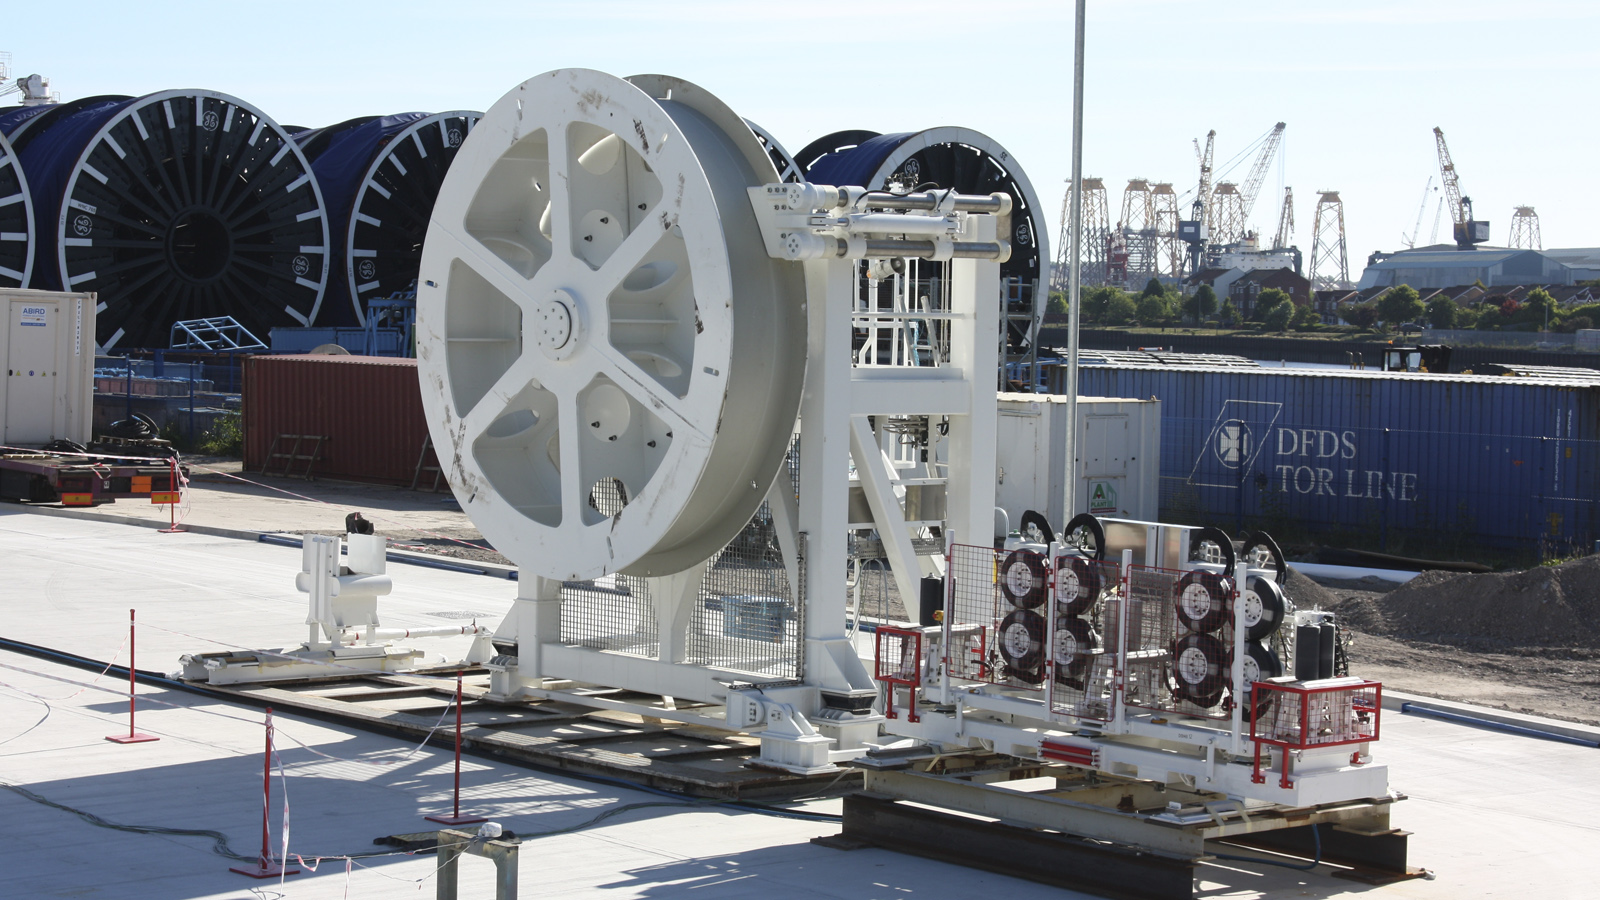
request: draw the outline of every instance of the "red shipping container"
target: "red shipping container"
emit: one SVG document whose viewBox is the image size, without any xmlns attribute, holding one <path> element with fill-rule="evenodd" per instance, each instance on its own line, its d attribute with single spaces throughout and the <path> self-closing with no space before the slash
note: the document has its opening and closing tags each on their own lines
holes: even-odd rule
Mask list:
<svg viewBox="0 0 1600 900">
<path fill-rule="evenodd" d="M 286 355 L 247 357 L 243 364 L 242 395 L 244 438 L 244 465 L 247 471 L 261 472 L 273 440 L 280 435 L 320 435 L 324 438 L 312 469 L 312 476 L 406 485 L 411 483 L 428 429 L 421 400 L 416 359 L 356 356 Z M 275 453 L 289 452 L 293 442 L 279 440 Z M 271 471 L 282 472 L 286 459 L 272 460 Z M 306 461 L 293 461 L 294 474 L 305 472 Z M 302 440 L 299 453 L 309 454 L 314 442 Z M 430 452 L 427 465 L 436 464 Z M 432 484 L 431 474 L 423 483 Z"/>
</svg>

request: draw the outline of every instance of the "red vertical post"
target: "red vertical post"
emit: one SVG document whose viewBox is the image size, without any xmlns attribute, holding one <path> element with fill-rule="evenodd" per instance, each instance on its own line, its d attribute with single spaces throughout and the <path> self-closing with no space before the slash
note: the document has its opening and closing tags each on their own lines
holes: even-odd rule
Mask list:
<svg viewBox="0 0 1600 900">
<path fill-rule="evenodd" d="M 136 670 L 135 661 L 135 610 L 130 609 L 129 641 L 128 639 L 129 655 L 128 669 L 129 673 L 129 730 L 127 735 L 106 736 L 106 740 L 122 744 L 149 742 L 160 740 L 156 736 L 138 733 L 135 729 L 134 719 L 135 709 Z"/>
<path fill-rule="evenodd" d="M 177 494 L 181 495 L 180 476 L 175 458 L 169 458 L 169 489 L 168 493 Z M 186 530 L 177 524 L 175 518 L 177 502 L 169 504 L 169 528 L 159 530 L 160 533 L 180 533 Z"/>
<path fill-rule="evenodd" d="M 453 814 L 449 816 L 439 815 L 426 816 L 425 820 L 453 826 L 465 824 L 479 823 L 487 821 L 486 817 L 476 816 L 462 816 L 460 810 L 461 736 L 462 724 L 462 700 L 463 696 L 462 673 L 458 671 L 455 695 L 456 717 L 455 737 L 454 786 Z"/>
<path fill-rule="evenodd" d="M 260 879 L 298 874 L 299 870 L 274 863 L 270 852 L 270 785 L 273 751 L 273 736 L 272 709 L 269 705 L 265 711 L 265 746 L 263 782 L 262 833 L 260 854 L 256 865 L 252 867 L 242 866 L 230 867 L 229 871 Z"/>
</svg>

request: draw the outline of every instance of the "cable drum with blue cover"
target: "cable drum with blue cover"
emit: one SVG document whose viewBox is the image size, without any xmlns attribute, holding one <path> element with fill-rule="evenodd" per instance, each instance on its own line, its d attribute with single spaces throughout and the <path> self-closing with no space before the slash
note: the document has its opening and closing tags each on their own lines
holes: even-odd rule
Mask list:
<svg viewBox="0 0 1600 900">
<path fill-rule="evenodd" d="M 809 143 L 793 156 L 803 175 L 823 156 L 840 153 L 855 148 L 864 142 L 882 136 L 878 132 L 866 130 L 846 130 L 828 134 Z"/>
<path fill-rule="evenodd" d="M 0 108 L 0 134 L 4 134 L 11 143 L 14 150 L 20 151 L 32 137 L 43 132 L 50 123 L 61 117 L 72 115 L 84 109 L 113 101 L 125 101 L 133 98 L 126 95 L 96 95 L 67 102 L 32 106 L 19 106 Z"/>
<path fill-rule="evenodd" d="M 0 287 L 13 288 L 26 287 L 29 281 L 33 238 L 32 209 L 27 182 L 13 150 L 3 133 L 0 133 Z"/>
<path fill-rule="evenodd" d="M 991 138 L 976 131 L 958 127 L 941 127 L 915 132 L 880 134 L 858 130 L 838 132 L 813 141 L 794 156 L 805 169 L 805 180 L 814 184 L 857 185 L 879 191 L 896 182 L 905 190 L 934 187 L 969 194 L 1005 193 L 1013 200 L 1010 235 L 1000 235 L 1012 245 L 1011 257 L 999 266 L 1008 313 L 1025 314 L 1020 321 L 1007 320 L 1007 348 L 1010 353 L 1024 353 L 1036 339 L 1046 304 L 1044 288 L 1048 283 L 1048 236 L 1043 224 L 1043 209 L 1025 173 L 1005 148 Z"/>
<path fill-rule="evenodd" d="M 131 99 L 123 95 L 102 95 L 61 103 L 0 108 L 0 287 L 30 287 L 41 220 L 36 217 L 33 202 L 19 152 L 34 137 L 45 132 L 43 126 L 60 117 L 73 114 L 89 106 Z"/>
<path fill-rule="evenodd" d="M 455 154 L 483 113 L 461 110 L 432 114 L 421 112 L 357 118 L 323 128 L 296 132 L 293 138 L 310 161 L 328 208 L 332 249 L 332 272 L 319 325 L 355 325 L 364 323 L 366 301 L 412 289 L 420 264 L 422 245 L 440 186 Z"/>
<path fill-rule="evenodd" d="M 211 91 L 174 89 L 137 98 L 88 98 L 30 118 L 13 113 L 0 118 L 0 128 L 22 137 L 16 149 L 31 190 L 36 228 L 32 286 L 43 289 L 99 292 L 96 341 L 103 347 L 165 347 L 174 321 L 229 316 L 259 336 L 279 325 L 307 325 L 316 319 L 328 273 L 328 233 L 321 195 L 307 162 L 282 128 L 258 109 L 234 97 Z"/>
</svg>

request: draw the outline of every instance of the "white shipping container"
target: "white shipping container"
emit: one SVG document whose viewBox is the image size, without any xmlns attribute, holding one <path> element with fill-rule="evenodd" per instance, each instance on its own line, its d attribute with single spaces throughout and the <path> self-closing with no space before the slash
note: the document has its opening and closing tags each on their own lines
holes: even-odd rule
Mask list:
<svg viewBox="0 0 1600 900">
<path fill-rule="evenodd" d="M 0 393 L 0 442 L 8 446 L 39 447 L 61 438 L 86 445 L 92 438 L 94 342 L 97 295 L 93 293 L 70 293 L 6 289 L 0 291 L 0 312 L 4 317 L 0 330 L 0 369 L 5 372 L 5 384 Z"/>
<path fill-rule="evenodd" d="M 1012 529 L 1019 529 L 1022 512 L 1032 509 L 1044 514 L 1053 528 L 1059 531 L 1073 515 L 1088 512 L 1098 516 L 1155 521 L 1159 519 L 1160 401 L 1083 397 L 1078 400 L 1078 433 L 1077 458 L 1069 469 L 1066 458 L 1067 396 L 1043 394 L 1000 393 L 997 427 L 997 505 L 1006 511 Z M 1064 513 L 1067 478 L 1076 477 L 1075 506 L 1070 515 Z"/>
</svg>

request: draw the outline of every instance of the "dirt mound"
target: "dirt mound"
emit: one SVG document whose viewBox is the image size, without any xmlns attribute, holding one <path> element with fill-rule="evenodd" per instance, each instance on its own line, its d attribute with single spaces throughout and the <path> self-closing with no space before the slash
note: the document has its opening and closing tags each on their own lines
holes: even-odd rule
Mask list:
<svg viewBox="0 0 1600 900">
<path fill-rule="evenodd" d="M 1338 603 L 1338 596 L 1291 565 L 1288 568 L 1288 574 L 1283 585 L 1285 595 L 1300 609 L 1310 609 L 1314 608 L 1331 609 Z"/>
<path fill-rule="evenodd" d="M 1540 567 L 1517 573 L 1461 574 L 1430 570 L 1383 596 L 1355 596 L 1328 605 L 1339 612 L 1345 624 L 1359 631 L 1485 650 L 1516 648 L 1600 648 L 1600 557 L 1590 556 L 1555 566 Z"/>
</svg>

